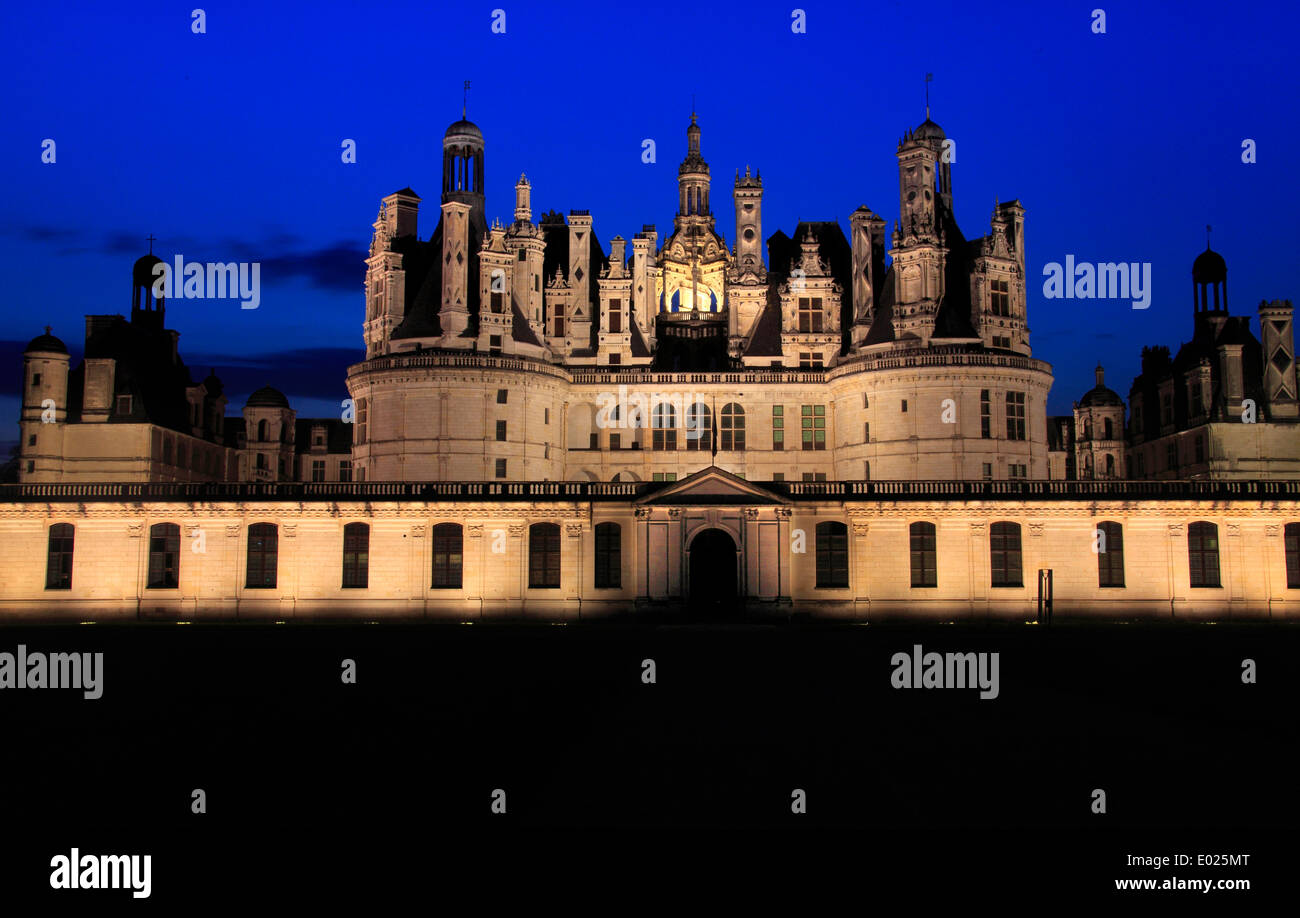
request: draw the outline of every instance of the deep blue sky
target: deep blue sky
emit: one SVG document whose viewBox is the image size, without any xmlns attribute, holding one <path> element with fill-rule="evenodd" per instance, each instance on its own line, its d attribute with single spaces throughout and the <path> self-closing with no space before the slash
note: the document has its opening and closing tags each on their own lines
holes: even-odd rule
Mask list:
<svg viewBox="0 0 1300 918">
<path fill-rule="evenodd" d="M 426 199 L 419 234 L 426 238 L 436 224 L 443 132 L 460 114 L 462 80 L 473 80 L 468 112 L 485 133 L 488 216 L 511 219 L 514 181 L 526 170 L 536 212 L 589 208 L 602 243 L 651 223 L 670 227 L 693 92 L 721 230 L 731 243 L 730 184 L 736 169 L 751 164 L 763 170 L 765 236 L 805 219 L 838 219 L 865 203 L 892 222 L 898 214 L 896 140 L 923 119 L 924 73 L 933 72 L 932 115 L 958 144 L 952 180 L 958 219 L 968 238 L 985 234 L 995 197 L 1025 205 L 1033 353 L 1056 368 L 1049 413 L 1062 413 L 1093 384 L 1092 366 L 1102 359 L 1112 386 L 1126 396 L 1144 343 L 1177 345 L 1191 333 L 1190 265 L 1213 223 L 1215 248 L 1227 258 L 1232 311 L 1252 314 L 1261 298 L 1300 298 L 1300 264 L 1296 259 L 1300 133 L 1293 55 L 1298 12 L 1284 4 L 929 3 L 805 1 L 807 35 L 790 31 L 792 3 L 495 3 L 207 4 L 207 34 L 190 32 L 190 4 L 6 4 L 0 15 L 0 59 L 5 87 L 0 152 L 6 183 L 0 226 L 8 308 L 0 312 L 0 441 L 16 439 L 21 348 L 48 323 L 80 358 L 85 313 L 129 313 L 130 267 L 152 232 L 164 259 L 262 261 L 262 306 L 242 311 L 234 300 L 172 302 L 167 317 L 198 380 L 215 365 L 238 411 L 249 391 L 266 382 L 285 390 L 301 416 L 333 413 L 346 394 L 342 370 L 360 356 L 365 252 L 380 197 L 409 184 Z M 1044 300 L 1041 267 L 1070 253 L 1080 261 L 1152 262 L 1155 298 L 1145 313 L 1119 301 Z M 1092 34 L 1090 11 L 1103 4 L 1108 33 Z M 658 163 L 641 163 L 642 138 L 657 140 Z M 357 140 L 358 163 L 340 162 L 342 139 Z M 1242 139 L 1258 142 L 1258 163 L 1241 163 Z M 57 164 L 40 160 L 45 137 L 57 141 Z M 489 29 L 497 6 L 506 10 L 506 34 Z"/>
</svg>

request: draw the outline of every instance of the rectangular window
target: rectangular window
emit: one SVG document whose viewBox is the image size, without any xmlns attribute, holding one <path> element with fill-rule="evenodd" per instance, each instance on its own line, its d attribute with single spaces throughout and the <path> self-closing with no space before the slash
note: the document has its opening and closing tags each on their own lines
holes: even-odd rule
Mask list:
<svg viewBox="0 0 1300 918">
<path fill-rule="evenodd" d="M 553 335 L 556 337 L 564 337 L 566 333 L 565 306 L 563 303 L 555 303 L 552 310 L 553 318 Z"/>
<path fill-rule="evenodd" d="M 621 333 L 622 327 L 621 301 L 616 299 L 610 301 L 610 310 L 608 316 L 609 333 Z"/>
<path fill-rule="evenodd" d="M 1284 528 L 1284 547 L 1287 589 L 1300 589 L 1300 523 L 1287 523 Z"/>
<path fill-rule="evenodd" d="M 355 428 L 356 442 L 358 445 L 366 443 L 368 412 L 368 407 L 366 398 L 362 398 L 355 401 Z"/>
<path fill-rule="evenodd" d="M 1177 445 L 1175 441 L 1171 441 L 1166 444 L 1166 469 L 1171 471 L 1176 469 L 1178 464 Z"/>
<path fill-rule="evenodd" d="M 1193 522 L 1188 527 L 1189 568 L 1190 587 L 1195 588 L 1216 588 L 1221 587 L 1219 561 L 1219 551 L 1216 525 L 1208 522 Z"/>
<path fill-rule="evenodd" d="M 612 450 L 619 450 L 621 447 L 621 434 L 617 433 L 611 433 L 609 437 L 609 448 Z"/>
<path fill-rule="evenodd" d="M 823 482 L 827 480 L 826 473 L 820 473 L 806 472 L 802 474 L 802 480 L 805 482 Z"/>
<path fill-rule="evenodd" d="M 500 355 L 502 348 L 502 336 L 498 335 L 489 335 L 489 355 Z"/>
<path fill-rule="evenodd" d="M 801 410 L 801 422 L 802 450 L 826 450 L 826 428 L 825 405 L 802 405 Z"/>
<path fill-rule="evenodd" d="M 490 292 L 490 309 L 493 314 L 502 314 L 504 310 L 504 292 L 494 290 Z"/>
<path fill-rule="evenodd" d="M 339 482 L 352 482 L 352 465 L 351 460 L 341 460 L 339 466 Z"/>
<path fill-rule="evenodd" d="M 506 431 L 506 420 L 497 420 L 495 426 L 496 440 L 504 442 L 507 438 Z"/>
<path fill-rule="evenodd" d="M 658 482 L 673 482 L 677 480 L 677 475 L 675 473 L 656 472 L 652 474 L 652 480 Z"/>
<path fill-rule="evenodd" d="M 150 526 L 149 549 L 148 588 L 176 588 L 178 584 L 178 575 L 180 544 L 180 530 L 177 524 L 161 523 Z"/>
<path fill-rule="evenodd" d="M 993 470 L 992 463 L 982 463 L 982 477 L 986 480 L 992 480 L 993 476 Z"/>
<path fill-rule="evenodd" d="M 432 534 L 432 587 L 436 589 L 458 589 L 462 587 L 463 560 L 462 547 L 462 527 L 455 523 L 444 523 L 433 526 Z"/>
<path fill-rule="evenodd" d="M 498 389 L 496 396 L 496 404 L 507 404 L 508 400 L 508 389 Z"/>
<path fill-rule="evenodd" d="M 49 528 L 46 590 L 67 590 L 71 588 L 74 541 L 74 525 L 61 523 L 53 525 Z"/>
<path fill-rule="evenodd" d="M 28 438 L 28 446 L 35 446 L 37 441 L 37 434 L 30 434 Z"/>
<path fill-rule="evenodd" d="M 1162 426 L 1168 425 L 1172 423 L 1172 395 L 1167 392 L 1161 394 L 1161 399 L 1160 422 Z"/>
<path fill-rule="evenodd" d="M 325 461 L 321 460 L 313 460 L 311 463 L 311 482 L 325 482 Z"/>
<path fill-rule="evenodd" d="M 1007 392 L 1006 397 L 1006 421 L 1007 439 L 1022 441 L 1026 439 L 1026 413 L 1025 409 L 1026 399 L 1024 392 Z"/>
<path fill-rule="evenodd" d="M 905 398 L 901 402 L 901 412 L 905 414 L 908 410 L 908 402 Z"/>
<path fill-rule="evenodd" d="M 507 460 L 504 458 L 499 458 L 495 460 L 495 477 L 499 479 L 503 479 L 507 477 Z"/>
<path fill-rule="evenodd" d="M 1027 478 L 1027 468 L 1026 464 L 1016 464 L 1014 463 L 1009 465 L 1009 478 L 1016 479 L 1023 479 Z"/>
<path fill-rule="evenodd" d="M 561 557 L 560 526 L 552 523 L 538 523 L 529 527 L 529 588 L 559 588 L 561 583 Z"/>
<path fill-rule="evenodd" d="M 991 407 L 990 390 L 981 390 L 980 401 L 981 433 L 981 437 L 986 439 L 991 438 Z"/>
<path fill-rule="evenodd" d="M 911 575 L 911 587 L 916 588 L 926 588 L 937 587 L 936 526 L 930 522 L 915 522 L 910 525 Z"/>
<path fill-rule="evenodd" d="M 611 589 L 621 587 L 621 527 L 616 523 L 599 523 L 594 527 L 595 541 L 595 559 L 594 586 L 598 589 Z"/>
<path fill-rule="evenodd" d="M 343 565 L 342 588 L 366 588 L 368 584 L 368 559 L 369 527 L 366 523 L 349 523 L 344 528 Z"/>
<path fill-rule="evenodd" d="M 247 588 L 275 588 L 277 584 L 278 538 L 278 530 L 275 524 L 260 523 L 251 525 L 248 529 L 247 562 Z"/>
<path fill-rule="evenodd" d="M 779 472 L 774 472 L 772 478 L 772 482 L 785 482 L 784 474 Z"/>
<path fill-rule="evenodd" d="M 996 587 L 1023 587 L 1022 573 L 1021 532 L 1019 524 L 1011 522 L 996 522 L 991 525 L 990 541 L 991 586 Z"/>
<path fill-rule="evenodd" d="M 848 540 L 846 523 L 830 521 L 817 524 L 815 532 L 816 538 L 816 588 L 845 588 L 849 585 L 848 562 Z"/>
<path fill-rule="evenodd" d="M 870 443 L 870 426 L 868 421 L 864 425 L 864 443 Z"/>
<path fill-rule="evenodd" d="M 42 377 L 41 373 L 33 373 L 32 386 L 39 386 L 41 383 Z"/>
<path fill-rule="evenodd" d="M 864 480 L 871 480 L 870 461 L 864 461 Z"/>
<path fill-rule="evenodd" d="M 621 366 L 621 355 L 617 353 L 611 353 L 609 356 L 609 366 Z"/>
<path fill-rule="evenodd" d="M 797 309 L 798 328 L 801 333 L 820 333 L 823 329 L 823 313 L 822 298 L 818 297 L 814 298 L 802 297 L 798 299 Z"/>
<path fill-rule="evenodd" d="M 1098 558 L 1099 587 L 1108 588 L 1120 588 L 1125 587 L 1122 524 L 1107 521 L 1098 523 L 1093 536 Z"/>
<path fill-rule="evenodd" d="M 777 405 L 772 407 L 773 450 L 784 450 L 784 427 L 783 406 Z"/>
<path fill-rule="evenodd" d="M 990 288 L 990 311 L 994 316 L 1010 317 L 1009 281 L 1005 280 L 992 280 Z"/>
<path fill-rule="evenodd" d="M 116 397 L 117 407 L 117 414 L 120 416 L 128 416 L 132 414 L 133 410 L 133 396 L 129 395 L 120 395 Z"/>
<path fill-rule="evenodd" d="M 1205 457 L 1204 440 L 1203 435 L 1197 435 L 1194 439 L 1195 461 L 1198 464 L 1204 462 Z"/>
</svg>

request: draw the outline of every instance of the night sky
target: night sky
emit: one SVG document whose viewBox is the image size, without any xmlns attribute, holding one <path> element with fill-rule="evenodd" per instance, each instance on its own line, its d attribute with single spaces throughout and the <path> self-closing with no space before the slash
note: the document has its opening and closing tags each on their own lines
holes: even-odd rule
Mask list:
<svg viewBox="0 0 1300 918">
<path fill-rule="evenodd" d="M 166 318 L 197 381 L 213 366 L 226 382 L 233 414 L 260 384 L 282 388 L 301 416 L 337 415 L 346 366 L 362 357 L 364 259 L 380 198 L 408 184 L 424 197 L 419 233 L 426 239 L 436 225 L 443 132 L 460 115 L 463 80 L 470 79 L 469 115 L 485 133 L 488 218 L 512 219 L 514 181 L 525 171 L 533 185 L 533 211 L 590 209 L 599 240 L 632 236 L 646 222 L 670 229 L 694 93 L 721 233 L 735 241 L 729 188 L 747 163 L 763 171 L 765 237 L 802 219 L 847 219 L 863 203 L 891 222 L 898 216 L 897 140 L 924 118 L 924 74 L 931 71 L 932 116 L 957 143 L 952 172 L 957 218 L 967 238 L 984 235 L 995 200 L 1019 199 L 1026 209 L 1029 314 L 1034 354 L 1055 366 L 1049 414 L 1067 413 L 1103 361 L 1110 386 L 1126 396 L 1144 343 L 1176 346 L 1192 333 L 1190 262 L 1205 247 L 1207 222 L 1228 265 L 1230 307 L 1250 316 L 1261 299 L 1300 298 L 1300 264 L 1295 257 L 1300 135 L 1290 37 L 1300 18 L 1294 7 L 1271 3 L 1106 4 L 1106 35 L 1092 32 L 1092 3 L 803 3 L 808 33 L 792 33 L 792 3 L 483 4 L 208 4 L 206 34 L 191 33 L 191 4 L 5 4 L 0 19 L 5 92 L 0 149 L 7 184 L 0 227 L 8 306 L 0 315 L 0 443 L 16 441 L 22 348 L 49 323 L 80 360 L 86 313 L 129 313 L 130 269 L 152 233 L 164 260 L 262 262 L 262 306 L 243 311 L 236 300 L 171 301 Z M 1152 262 L 1155 294 L 1146 312 L 1119 300 L 1045 300 L 1042 267 L 1069 254 L 1079 261 Z M 491 32 L 493 7 L 506 10 L 506 34 Z M 657 163 L 641 162 L 644 138 L 657 141 Z M 45 138 L 56 140 L 57 163 L 41 163 Z M 1246 137 L 1257 143 L 1257 163 L 1241 162 Z M 341 143 L 357 143 L 357 163 L 341 162 Z"/>
</svg>

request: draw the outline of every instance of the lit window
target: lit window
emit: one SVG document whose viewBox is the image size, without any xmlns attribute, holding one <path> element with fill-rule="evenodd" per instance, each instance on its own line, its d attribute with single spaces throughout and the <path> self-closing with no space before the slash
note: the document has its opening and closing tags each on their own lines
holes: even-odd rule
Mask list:
<svg viewBox="0 0 1300 918">
<path fill-rule="evenodd" d="M 826 434 L 825 405 L 802 405 L 801 410 L 801 422 L 802 450 L 825 450 Z"/>
</svg>

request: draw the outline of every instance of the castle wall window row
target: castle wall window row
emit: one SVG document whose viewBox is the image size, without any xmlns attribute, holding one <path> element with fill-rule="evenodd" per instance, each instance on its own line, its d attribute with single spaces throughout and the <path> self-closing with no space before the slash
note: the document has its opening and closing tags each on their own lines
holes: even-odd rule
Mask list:
<svg viewBox="0 0 1300 918">
<path fill-rule="evenodd" d="M 831 520 L 817 523 L 814 529 L 813 563 L 816 589 L 843 589 L 852 586 L 855 553 L 845 521 Z M 560 525 L 541 521 L 528 526 L 526 563 L 528 589 L 551 590 L 564 586 L 563 541 Z M 989 585 L 996 588 L 1023 588 L 1023 529 L 1019 522 L 998 519 L 989 526 L 988 557 Z M 1204 520 L 1188 523 L 1185 538 L 1187 584 L 1194 589 L 1222 589 L 1219 525 Z M 1125 589 L 1125 527 L 1116 520 L 1101 520 L 1079 534 L 1079 552 L 1086 552 L 1085 538 L 1092 538 L 1098 588 Z M 445 522 L 434 525 L 430 531 L 431 589 L 460 591 L 465 585 L 464 529 L 461 524 Z M 182 579 L 181 525 L 164 521 L 148 527 L 147 590 L 176 590 Z M 275 590 L 279 581 L 280 535 L 278 524 L 261 522 L 247 525 L 245 587 L 254 590 Z M 599 590 L 619 590 L 624 586 L 625 530 L 619 522 L 603 521 L 593 526 L 593 586 Z M 905 537 L 910 559 L 910 586 L 914 589 L 936 589 L 939 585 L 939 533 L 933 520 L 916 520 L 908 524 Z M 371 524 L 354 520 L 342 525 L 341 582 L 344 590 L 370 588 Z M 47 529 L 45 591 L 72 590 L 76 535 L 73 523 L 53 523 Z M 1300 522 L 1283 523 L 1280 566 L 1287 590 L 1300 590 Z M 949 563 L 960 568 L 965 560 L 965 551 L 958 551 Z M 484 559 L 493 568 L 503 562 Z"/>
</svg>

